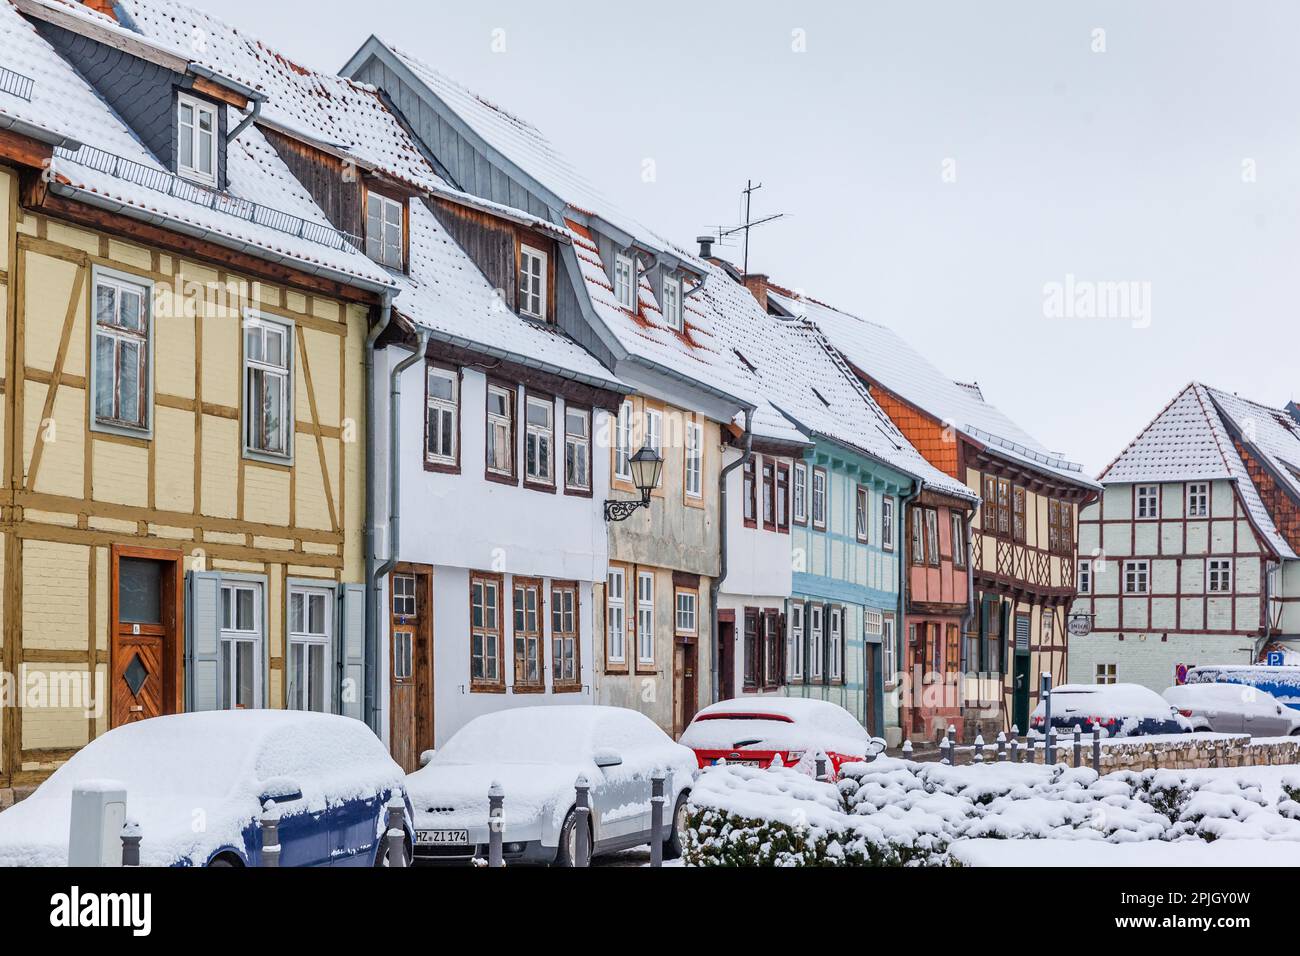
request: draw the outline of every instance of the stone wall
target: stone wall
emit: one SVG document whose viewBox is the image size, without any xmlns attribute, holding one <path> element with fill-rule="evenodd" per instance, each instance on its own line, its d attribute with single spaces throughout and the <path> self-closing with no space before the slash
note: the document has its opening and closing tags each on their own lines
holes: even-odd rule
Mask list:
<svg viewBox="0 0 1300 956">
<path fill-rule="evenodd" d="M 1300 738 L 1255 743 L 1249 736 L 1207 738 L 1192 734 L 1185 740 L 1143 741 L 1141 737 L 1102 743 L 1101 773 L 1123 770 L 1141 771 L 1151 769 L 1185 770 L 1270 765 L 1300 765 Z M 1086 741 L 1084 749 L 1085 765 L 1091 766 L 1091 741 Z M 1068 746 L 1057 753 L 1070 761 L 1072 750 Z"/>
</svg>

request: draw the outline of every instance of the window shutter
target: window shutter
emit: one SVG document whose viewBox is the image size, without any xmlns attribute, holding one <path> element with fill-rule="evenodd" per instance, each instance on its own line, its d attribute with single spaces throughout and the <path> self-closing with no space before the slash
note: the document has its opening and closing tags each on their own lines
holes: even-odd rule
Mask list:
<svg viewBox="0 0 1300 956">
<path fill-rule="evenodd" d="M 831 682 L 831 647 L 830 643 L 831 631 L 831 621 L 832 605 L 826 602 L 823 606 L 823 622 L 821 639 L 822 643 L 822 683 L 829 686 Z"/>
<path fill-rule="evenodd" d="M 989 662 L 983 659 L 988 653 L 987 648 L 990 625 L 990 603 L 986 600 L 980 600 L 980 607 L 979 638 L 978 643 L 980 659 L 968 662 L 968 666 L 974 667 L 981 672 L 987 672 Z"/>
<path fill-rule="evenodd" d="M 219 698 L 221 606 L 221 576 L 219 572 L 193 571 L 188 574 L 188 588 L 186 642 L 186 703 L 188 711 L 211 711 L 219 709 L 221 705 Z"/>
<path fill-rule="evenodd" d="M 803 607 L 802 618 L 803 624 L 801 638 L 804 646 L 802 682 L 805 686 L 809 684 L 812 667 L 811 662 L 811 618 L 810 614 L 811 602 L 803 601 Z"/>
<path fill-rule="evenodd" d="M 787 616 L 785 612 L 778 612 L 778 623 L 777 680 L 778 684 L 783 685 L 787 683 L 788 656 L 785 651 L 787 640 Z"/>
<path fill-rule="evenodd" d="M 337 658 L 341 663 L 341 681 L 336 700 L 337 713 L 360 720 L 364 719 L 363 707 L 365 683 L 364 635 L 365 627 L 365 586 L 360 584 L 342 584 L 339 589 L 339 645 Z"/>
</svg>

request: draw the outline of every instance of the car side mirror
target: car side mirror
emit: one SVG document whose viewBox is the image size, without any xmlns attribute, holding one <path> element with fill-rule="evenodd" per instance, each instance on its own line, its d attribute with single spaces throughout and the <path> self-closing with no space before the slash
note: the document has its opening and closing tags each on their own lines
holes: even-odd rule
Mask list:
<svg viewBox="0 0 1300 956">
<path fill-rule="evenodd" d="M 295 781 L 288 778 L 275 778 L 267 781 L 264 785 L 260 801 L 264 807 L 266 803 L 281 804 L 288 803 L 303 799 L 301 788 Z"/>
<path fill-rule="evenodd" d="M 428 765 L 434 757 L 435 751 L 434 749 L 429 749 L 421 752 L 419 759 L 419 764 L 422 768 Z"/>
<path fill-rule="evenodd" d="M 600 750 L 595 753 L 593 757 L 596 766 L 603 769 L 606 768 L 619 766 L 624 762 L 620 754 L 611 750 Z"/>
</svg>

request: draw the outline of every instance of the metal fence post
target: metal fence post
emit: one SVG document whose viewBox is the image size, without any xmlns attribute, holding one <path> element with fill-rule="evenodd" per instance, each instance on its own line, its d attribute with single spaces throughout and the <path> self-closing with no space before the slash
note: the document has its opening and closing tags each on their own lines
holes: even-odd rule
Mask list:
<svg viewBox="0 0 1300 956">
<path fill-rule="evenodd" d="M 489 844 L 488 863 L 489 867 L 504 867 L 502 847 L 504 818 L 503 814 L 504 792 L 500 782 L 493 781 L 490 786 L 488 794 L 489 804 Z"/>
<path fill-rule="evenodd" d="M 945 765 L 953 765 L 951 745 L 947 737 L 943 737 L 940 741 L 940 748 L 943 755 L 940 762 Z"/>
<path fill-rule="evenodd" d="M 1007 758 L 1006 741 L 1006 736 L 1004 732 L 999 732 L 996 739 L 997 753 L 997 762 L 1006 762 Z"/>
<path fill-rule="evenodd" d="M 387 861 L 389 867 L 405 868 L 408 864 L 405 849 L 405 830 L 403 825 L 405 818 L 405 805 L 401 796 L 395 794 L 387 805 L 386 834 Z"/>
<path fill-rule="evenodd" d="M 589 844 L 590 835 L 589 824 L 590 811 L 589 798 L 589 784 L 585 774 L 580 774 L 575 783 L 576 795 L 575 820 L 575 852 L 574 867 L 585 867 L 590 866 L 590 854 L 591 848 Z"/>
<path fill-rule="evenodd" d="M 665 796 L 664 792 L 665 774 L 662 769 L 657 768 L 653 771 L 651 779 L 652 784 L 651 853 L 650 865 L 655 868 L 662 867 L 663 857 L 663 843 L 662 836 L 664 821 L 664 812 Z"/>
<path fill-rule="evenodd" d="M 982 764 L 984 760 L 983 752 L 985 744 L 982 734 L 977 734 L 974 743 L 974 750 L 973 763 L 978 764 Z"/>
<path fill-rule="evenodd" d="M 949 752 L 954 766 L 956 762 L 956 730 L 954 725 L 950 724 L 947 729 L 947 737 L 950 747 Z"/>
<path fill-rule="evenodd" d="M 1013 736 L 1010 744 L 1011 750 L 1011 763 L 1020 763 L 1022 757 L 1018 738 Z"/>
<path fill-rule="evenodd" d="M 827 764 L 827 757 L 825 753 L 819 750 L 815 756 L 815 760 L 816 780 L 820 782 L 827 782 L 826 766 Z"/>
<path fill-rule="evenodd" d="M 272 801 L 267 801 L 260 822 L 261 838 L 262 842 L 260 860 L 261 867 L 279 868 L 281 848 L 279 844 L 278 829 L 280 814 L 278 807 Z"/>
<path fill-rule="evenodd" d="M 1056 764 L 1057 736 L 1053 727 L 1049 727 L 1047 733 L 1047 748 L 1045 756 L 1045 765 L 1051 766 Z"/>
<path fill-rule="evenodd" d="M 121 832 L 122 850 L 122 867 L 140 867 L 140 846 L 142 838 L 142 833 L 139 824 L 133 821 L 128 821 L 124 826 Z"/>
<path fill-rule="evenodd" d="M 1073 750 L 1073 766 L 1078 769 L 1082 764 L 1082 742 L 1081 729 L 1077 724 L 1074 729 Z"/>
<path fill-rule="evenodd" d="M 1101 768 L 1101 745 L 1100 728 L 1094 725 L 1092 746 L 1093 756 L 1093 768 L 1100 776 Z"/>
</svg>

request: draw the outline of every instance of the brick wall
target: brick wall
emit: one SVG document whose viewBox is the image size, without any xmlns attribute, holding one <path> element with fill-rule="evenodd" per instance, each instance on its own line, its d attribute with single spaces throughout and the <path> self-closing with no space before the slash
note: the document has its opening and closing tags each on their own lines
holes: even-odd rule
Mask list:
<svg viewBox="0 0 1300 956">
<path fill-rule="evenodd" d="M 1286 491 L 1280 487 L 1272 476 L 1239 440 L 1234 439 L 1234 445 L 1246 466 L 1249 475 L 1257 490 L 1262 501 L 1280 532 L 1293 549 L 1300 550 L 1300 508 Z"/>
<path fill-rule="evenodd" d="M 955 434 L 948 430 L 931 416 L 919 411 L 890 392 L 874 384 L 869 387 L 872 396 L 910 442 L 931 464 L 953 477 L 958 477 L 958 448 Z"/>
</svg>

